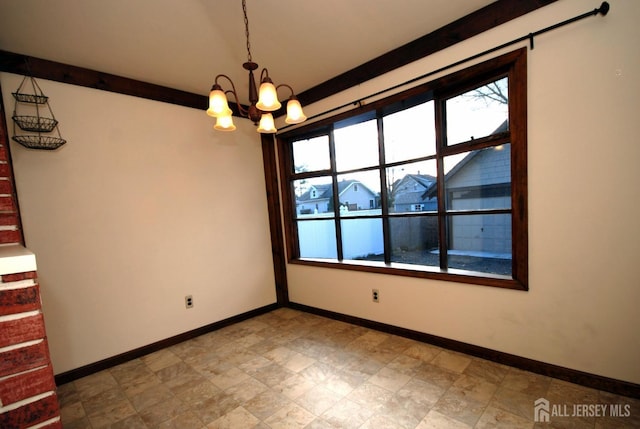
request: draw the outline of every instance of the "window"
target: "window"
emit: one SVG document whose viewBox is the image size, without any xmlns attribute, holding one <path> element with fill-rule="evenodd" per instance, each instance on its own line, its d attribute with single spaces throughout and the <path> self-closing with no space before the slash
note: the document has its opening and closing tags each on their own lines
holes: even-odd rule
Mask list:
<svg viewBox="0 0 640 429">
<path fill-rule="evenodd" d="M 398 94 L 359 109 L 279 136 L 280 157 L 283 161 L 288 254 L 290 262 L 454 281 L 527 290 L 526 49 L 521 49 Z M 317 209 L 312 212 L 303 208 L 313 200 Z"/>
</svg>

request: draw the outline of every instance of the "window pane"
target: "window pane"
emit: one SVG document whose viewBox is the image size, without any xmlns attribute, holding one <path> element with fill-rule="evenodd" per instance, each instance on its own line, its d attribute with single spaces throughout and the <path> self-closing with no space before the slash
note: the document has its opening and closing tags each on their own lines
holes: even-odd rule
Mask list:
<svg viewBox="0 0 640 429">
<path fill-rule="evenodd" d="M 389 220 L 391 248 L 391 261 L 395 262 L 439 267 L 438 242 L 438 233 L 437 218 L 434 216 L 421 216 L 419 217 L 394 217 Z"/>
<path fill-rule="evenodd" d="M 471 215 L 449 216 L 448 249 L 448 264 L 450 268 L 454 268 L 496 274 L 511 275 L 512 261 L 511 214 L 500 214 L 484 215 Z"/>
<path fill-rule="evenodd" d="M 446 102 L 446 114 L 447 144 L 452 145 L 508 130 L 508 81 L 506 77 L 449 99 Z"/>
<path fill-rule="evenodd" d="M 387 193 L 389 200 L 389 213 L 394 213 L 424 211 L 433 211 L 437 210 L 436 167 L 436 161 L 434 160 L 420 162 L 400 165 L 386 169 Z"/>
<path fill-rule="evenodd" d="M 332 179 L 328 176 L 323 177 L 297 180 L 293 181 L 295 195 L 296 213 L 298 218 L 308 216 L 316 217 L 320 216 L 329 217 L 334 217 L 332 186 Z"/>
<path fill-rule="evenodd" d="M 325 170 L 330 168 L 329 143 L 329 137 L 325 135 L 310 139 L 297 141 L 293 142 L 294 173 L 313 171 Z"/>
<path fill-rule="evenodd" d="M 506 144 L 444 158 L 445 178 L 445 190 L 447 210 L 507 209 L 511 207 L 511 166 L 510 145 Z"/>
<path fill-rule="evenodd" d="M 410 108 L 388 115 L 383 118 L 385 155 L 385 163 L 392 163 L 426 156 L 435 155 L 436 151 L 435 138 L 434 103 L 433 100 Z"/>
<path fill-rule="evenodd" d="M 338 177 L 338 187 L 340 206 L 339 214 L 342 216 L 381 215 L 380 202 L 380 179 L 379 170 L 371 170 L 373 171 L 362 172 L 340 175 Z"/>
<path fill-rule="evenodd" d="M 335 224 L 334 220 L 312 220 L 308 221 L 297 221 L 300 255 L 301 258 L 320 258 L 337 259 L 337 254 L 336 237 Z"/>
<path fill-rule="evenodd" d="M 336 163 L 337 171 L 345 171 L 365 167 L 379 165 L 378 137 L 376 120 L 370 120 L 368 121 L 336 129 L 334 132 Z"/>
<path fill-rule="evenodd" d="M 343 259 L 356 259 L 363 260 L 374 259 L 384 254 L 384 243 L 382 229 L 382 220 L 379 218 L 361 219 L 341 220 L 341 224 Z"/>
</svg>

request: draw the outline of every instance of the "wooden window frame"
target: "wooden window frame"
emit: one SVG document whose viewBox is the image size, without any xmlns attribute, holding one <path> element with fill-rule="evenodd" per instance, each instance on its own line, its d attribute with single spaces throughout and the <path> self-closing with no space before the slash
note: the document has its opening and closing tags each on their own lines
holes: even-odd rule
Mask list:
<svg viewBox="0 0 640 429">
<path fill-rule="evenodd" d="M 350 111 L 278 135 L 276 141 L 279 156 L 287 259 L 289 263 L 331 268 L 352 270 L 482 285 L 519 290 L 528 290 L 527 144 L 527 48 L 521 48 L 366 105 Z M 511 204 L 512 240 L 512 276 L 503 276 L 486 273 L 407 264 L 333 259 L 314 259 L 300 258 L 295 211 L 295 198 L 290 184 L 300 176 L 294 174 L 292 142 L 328 133 L 334 123 L 357 117 L 367 113 L 380 115 L 385 107 L 422 94 L 432 94 L 436 104 L 436 134 L 442 133 L 440 116 L 444 100 L 452 94 L 461 93 L 479 83 L 491 81 L 500 76 L 508 76 L 509 106 L 509 130 L 470 142 L 445 147 L 442 136 L 438 137 L 437 163 L 441 163 L 445 156 L 458 151 L 463 152 L 482 149 L 504 143 L 511 143 Z M 442 225 L 445 213 L 439 209 L 437 215 Z M 439 193 L 444 189 L 444 182 L 439 180 Z M 446 239 L 443 235 L 444 227 L 440 227 L 440 240 Z M 438 201 L 443 201 L 440 194 Z"/>
</svg>

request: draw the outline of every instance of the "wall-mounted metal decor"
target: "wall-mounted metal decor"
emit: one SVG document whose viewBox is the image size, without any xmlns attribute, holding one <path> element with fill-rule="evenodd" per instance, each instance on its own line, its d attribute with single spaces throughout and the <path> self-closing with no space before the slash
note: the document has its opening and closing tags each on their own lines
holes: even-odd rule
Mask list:
<svg viewBox="0 0 640 429">
<path fill-rule="evenodd" d="M 13 128 L 13 135 L 12 139 L 23 146 L 32 149 L 55 150 L 67 142 L 60 135 L 58 127 L 58 123 L 49 105 L 48 97 L 44 95 L 34 78 L 29 76 L 24 76 L 22 81 L 16 92 L 12 93 L 15 100 L 14 105 L 14 109 L 12 118 L 14 123 Z M 23 131 L 37 134 L 16 134 L 16 125 Z M 22 92 L 30 90 L 25 85 L 28 79 L 30 83 L 32 92 Z M 55 130 L 58 137 L 50 135 Z M 49 113 L 44 110 L 45 106 Z M 23 111 L 18 114 L 18 110 Z M 42 116 L 43 113 L 48 116 Z"/>
</svg>

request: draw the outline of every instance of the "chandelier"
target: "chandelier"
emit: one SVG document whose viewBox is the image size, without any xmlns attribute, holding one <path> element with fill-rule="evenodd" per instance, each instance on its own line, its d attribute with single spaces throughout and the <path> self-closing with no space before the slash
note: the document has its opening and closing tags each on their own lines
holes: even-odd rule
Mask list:
<svg viewBox="0 0 640 429">
<path fill-rule="evenodd" d="M 257 131 L 261 133 L 273 133 L 277 132 L 274 122 L 272 112 L 279 110 L 282 106 L 278 99 L 277 90 L 284 87 L 288 89 L 291 93 L 287 103 L 287 114 L 285 122 L 289 124 L 299 124 L 307 119 L 293 90 L 289 85 L 283 84 L 275 86 L 270 77 L 267 69 L 263 68 L 260 75 L 260 87 L 258 92 L 256 88 L 256 84 L 253 72 L 258 68 L 258 64 L 252 61 L 252 57 L 250 49 L 249 32 L 246 4 L 246 0 L 242 0 L 245 27 L 246 43 L 248 58 L 247 62 L 243 63 L 243 68 L 249 72 L 249 100 L 250 104 L 248 108 L 244 108 L 240 103 L 234 83 L 226 74 L 217 75 L 209 95 L 209 107 L 206 112 L 208 115 L 216 118 L 215 130 L 226 131 L 232 131 L 236 129 L 232 118 L 233 112 L 229 106 L 227 94 L 233 95 L 237 108 L 238 113 L 243 117 L 247 117 L 258 126 Z M 224 77 L 231 86 L 231 90 L 223 90 L 218 81 Z"/>
</svg>

